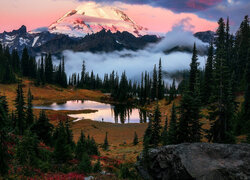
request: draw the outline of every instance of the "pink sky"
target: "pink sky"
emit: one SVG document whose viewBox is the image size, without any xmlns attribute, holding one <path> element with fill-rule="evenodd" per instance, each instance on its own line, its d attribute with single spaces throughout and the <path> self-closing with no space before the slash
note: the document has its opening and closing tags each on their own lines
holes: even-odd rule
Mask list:
<svg viewBox="0 0 250 180">
<path fill-rule="evenodd" d="M 30 30 L 40 27 L 48 26 L 69 11 L 76 8 L 80 3 L 76 1 L 70 0 L 1 0 L 0 13 L 0 32 L 6 31 L 10 31 L 18 28 L 22 25 L 26 25 L 29 31 Z M 215 30 L 217 23 L 203 19 L 194 14 L 190 13 L 175 13 L 170 10 L 165 9 L 161 8 L 155 8 L 148 5 L 130 5 L 122 3 L 115 3 L 115 7 L 116 6 L 120 7 L 131 18 L 140 25 L 147 27 L 150 31 L 155 32 L 160 32 L 162 33 L 170 31 L 174 26 L 183 23 L 184 27 L 188 30 L 195 32 L 200 31 L 211 30 Z"/>
</svg>

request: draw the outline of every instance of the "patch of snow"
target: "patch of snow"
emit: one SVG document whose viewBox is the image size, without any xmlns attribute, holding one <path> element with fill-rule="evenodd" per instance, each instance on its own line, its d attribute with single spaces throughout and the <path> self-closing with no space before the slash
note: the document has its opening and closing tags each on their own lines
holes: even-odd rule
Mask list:
<svg viewBox="0 0 250 180">
<path fill-rule="evenodd" d="M 13 41 L 16 37 L 14 34 L 14 36 L 10 36 L 6 34 L 5 37 L 5 39 L 9 41 Z"/>
<path fill-rule="evenodd" d="M 23 44 L 28 45 L 28 43 L 31 41 L 29 39 L 25 39 L 21 37 L 20 36 L 19 41 L 19 42 L 22 47 Z"/>
<path fill-rule="evenodd" d="M 117 40 L 116 39 L 116 43 L 121 44 L 123 43 L 121 43 Z"/>
<path fill-rule="evenodd" d="M 39 36 L 36 36 L 33 41 L 32 46 L 33 48 L 39 38 Z"/>
</svg>

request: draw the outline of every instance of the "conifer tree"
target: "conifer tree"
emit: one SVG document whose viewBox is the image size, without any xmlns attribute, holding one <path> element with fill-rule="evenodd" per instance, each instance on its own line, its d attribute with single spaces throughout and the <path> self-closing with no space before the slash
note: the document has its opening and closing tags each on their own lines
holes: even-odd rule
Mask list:
<svg viewBox="0 0 250 180">
<path fill-rule="evenodd" d="M 54 137 L 55 145 L 53 154 L 55 159 L 57 163 L 63 163 L 67 162 L 72 159 L 73 155 L 72 154 L 72 150 L 70 144 L 68 144 L 67 135 L 65 127 L 63 123 L 61 121 L 58 126 L 54 135 Z"/>
<path fill-rule="evenodd" d="M 151 147 L 152 146 L 154 142 L 153 143 L 152 133 L 153 129 L 152 131 L 152 120 L 150 117 L 148 124 L 148 126 L 144 134 L 143 141 L 143 143 L 144 149 L 146 145 L 149 147 Z"/>
<path fill-rule="evenodd" d="M 15 111 L 16 115 L 16 128 L 17 132 L 19 135 L 23 135 L 23 134 L 25 130 L 27 125 L 25 119 L 26 118 L 25 115 L 25 104 L 23 94 L 22 83 L 19 82 L 18 85 L 16 93 L 17 91 L 17 93 L 15 101 L 16 113 Z"/>
<path fill-rule="evenodd" d="M 83 60 L 82 66 L 81 77 L 80 82 L 80 86 L 83 87 L 85 82 L 84 83 L 85 79 L 85 73 L 86 69 L 85 65 L 85 61 Z"/>
<path fill-rule="evenodd" d="M 51 83 L 53 82 L 53 67 L 51 54 L 49 52 L 49 54 L 45 56 L 45 67 L 44 71 L 46 82 Z"/>
<path fill-rule="evenodd" d="M 80 160 L 84 152 L 86 153 L 87 150 L 85 149 L 87 148 L 86 145 L 85 135 L 84 134 L 82 130 L 81 133 L 81 134 L 76 146 L 75 153 L 77 159 Z"/>
<path fill-rule="evenodd" d="M 34 125 L 32 128 L 33 132 L 37 134 L 39 140 L 43 141 L 45 144 L 49 145 L 51 144 L 52 136 L 53 126 L 49 121 L 49 120 L 46 115 L 44 110 L 41 110 L 40 113 L 38 120 Z"/>
<path fill-rule="evenodd" d="M 65 129 L 67 137 L 67 143 L 71 146 L 72 152 L 74 150 L 75 146 L 75 144 L 73 140 L 73 133 L 71 129 L 70 130 L 70 126 L 68 118 L 67 117 L 65 124 Z"/>
<path fill-rule="evenodd" d="M 28 96 L 27 108 L 26 115 L 26 119 L 27 127 L 31 127 L 33 125 L 34 121 L 33 109 L 31 108 L 33 108 L 32 101 L 33 98 L 29 87 L 28 94 L 27 98 Z"/>
<path fill-rule="evenodd" d="M 162 137 L 162 143 L 163 145 L 167 145 L 168 143 L 168 119 L 166 116 L 166 118 L 163 130 L 161 137 Z"/>
<path fill-rule="evenodd" d="M 190 67 L 190 71 L 189 86 L 189 90 L 192 94 L 194 92 L 196 84 L 197 78 L 198 68 L 199 62 L 198 64 L 198 59 L 196 47 L 196 46 L 195 42 L 193 48 L 193 53 L 191 62 Z"/>
<path fill-rule="evenodd" d="M 137 145 L 138 143 L 138 137 L 136 131 L 134 134 L 133 145 Z"/>
<path fill-rule="evenodd" d="M 232 89 L 231 78 L 228 63 L 226 60 L 225 41 L 225 24 L 222 18 L 218 22 L 219 26 L 216 33 L 217 33 L 216 46 L 217 47 L 215 55 L 214 66 L 214 78 L 213 93 L 211 99 L 211 104 L 209 108 L 209 117 L 211 125 L 209 136 L 209 140 L 213 142 L 222 143 L 231 143 L 235 142 L 232 129 L 232 122 L 234 114 L 234 102 L 232 93 Z"/>
<path fill-rule="evenodd" d="M 180 115 L 179 120 L 178 129 L 177 133 L 178 143 L 189 142 L 199 142 L 201 129 L 200 120 L 201 117 L 200 112 L 200 86 L 199 77 L 198 62 L 197 54 L 196 45 L 194 44 L 192 60 L 190 66 L 190 76 L 188 88 L 184 90 L 180 104 Z"/>
<path fill-rule="evenodd" d="M 45 75 L 44 64 L 44 60 L 42 55 L 41 59 L 40 70 L 39 75 L 40 73 L 40 78 L 43 86 L 45 83 Z"/>
<path fill-rule="evenodd" d="M 21 165 L 31 166 L 32 167 L 36 167 L 38 162 L 37 160 L 38 152 L 38 140 L 36 136 L 30 132 L 32 131 L 26 130 L 23 137 L 19 142 L 17 146 L 17 150 L 16 155 L 18 160 Z"/>
<path fill-rule="evenodd" d="M 155 64 L 153 71 L 153 79 L 152 88 L 151 97 L 154 101 L 158 96 L 158 88 L 157 73 L 156 66 Z"/>
<path fill-rule="evenodd" d="M 177 144 L 177 123 L 176 108 L 174 103 L 173 103 L 171 112 L 171 116 L 169 129 L 168 134 L 167 144 Z"/>
<path fill-rule="evenodd" d="M 86 173 L 90 173 L 92 172 L 92 168 L 90 158 L 86 152 L 84 153 L 83 153 L 79 166 L 78 165 L 78 170 L 81 174 L 83 172 Z"/>
<path fill-rule="evenodd" d="M 95 173 L 101 172 L 101 164 L 99 158 L 98 161 L 94 164 L 93 171 Z"/>
<path fill-rule="evenodd" d="M 28 76 L 29 74 L 29 57 L 28 50 L 26 47 L 23 49 L 21 61 L 22 75 L 24 76 Z"/>
<path fill-rule="evenodd" d="M 159 105 L 157 103 L 157 105 L 154 112 L 154 117 L 152 123 L 152 138 L 154 147 L 157 147 L 161 140 L 161 134 L 160 134 L 162 126 L 161 128 L 161 113 L 159 109 Z"/>
<path fill-rule="evenodd" d="M 104 150 L 108 150 L 109 146 L 108 139 L 108 133 L 107 131 L 105 137 L 103 147 Z"/>
<path fill-rule="evenodd" d="M 162 66 L 161 59 L 159 60 L 158 75 L 158 98 L 159 100 L 163 99 L 164 95 L 164 88 L 162 78 Z"/>
<path fill-rule="evenodd" d="M 203 86 L 203 91 L 202 98 L 203 104 L 207 104 L 208 103 L 212 92 L 213 82 L 213 44 L 211 41 L 210 46 L 208 52 L 208 56 L 205 68 L 205 74 Z"/>
<path fill-rule="evenodd" d="M 5 103 L 3 101 L 4 98 L 0 98 L 0 174 L 1 176 L 5 176 L 8 172 L 9 167 L 8 166 L 9 157 L 7 144 L 6 139 L 7 141 L 7 134 L 6 129 L 7 123 L 6 125 L 7 119 L 7 112 L 5 107 L 4 109 Z"/>
</svg>

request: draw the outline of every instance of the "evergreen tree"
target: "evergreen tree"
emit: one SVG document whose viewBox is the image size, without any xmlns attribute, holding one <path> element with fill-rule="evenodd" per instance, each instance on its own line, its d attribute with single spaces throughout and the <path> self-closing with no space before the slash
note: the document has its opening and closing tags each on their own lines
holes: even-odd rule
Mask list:
<svg viewBox="0 0 250 180">
<path fill-rule="evenodd" d="M 54 135 L 54 139 L 55 143 L 54 152 L 53 151 L 54 157 L 55 159 L 58 164 L 63 163 L 65 163 L 72 159 L 72 150 L 70 144 L 68 144 L 67 135 L 65 127 L 63 123 L 61 121 L 58 126 Z"/>
<path fill-rule="evenodd" d="M 164 88 L 162 78 L 162 69 L 161 58 L 159 61 L 159 65 L 158 69 L 159 67 L 158 72 L 158 98 L 159 100 L 163 99 L 164 95 Z"/>
<path fill-rule="evenodd" d="M 34 167 L 36 167 L 38 162 L 37 160 L 38 154 L 38 140 L 36 136 L 37 135 L 32 134 L 31 131 L 27 130 L 28 131 L 25 131 L 24 135 L 17 145 L 16 156 L 17 159 L 20 164 L 23 165 Z"/>
<path fill-rule="evenodd" d="M 44 64 L 44 60 L 42 55 L 41 59 L 40 70 L 39 75 L 40 73 L 40 78 L 43 86 L 45 83 L 45 75 Z"/>
<path fill-rule="evenodd" d="M 167 144 L 177 144 L 177 120 L 176 111 L 175 104 L 173 103 L 171 112 L 171 116 L 169 129 L 168 134 Z"/>
<path fill-rule="evenodd" d="M 190 71 L 189 86 L 189 90 L 192 94 L 194 92 L 197 79 L 198 68 L 199 62 L 198 64 L 198 59 L 196 47 L 196 46 L 195 42 L 193 48 L 193 53 L 191 62 L 190 67 Z"/>
<path fill-rule="evenodd" d="M 152 88 L 151 97 L 154 101 L 158 96 L 158 89 L 157 74 L 156 66 L 155 64 L 153 71 L 153 81 Z"/>
<path fill-rule="evenodd" d="M 108 134 L 107 131 L 105 137 L 104 141 L 103 148 L 105 151 L 108 150 L 109 146 L 108 139 Z"/>
<path fill-rule="evenodd" d="M 45 71 L 44 71 L 46 82 L 51 83 L 53 82 L 53 67 L 51 54 L 47 55 L 46 54 L 45 61 Z"/>
<path fill-rule="evenodd" d="M 29 87 L 28 94 L 27 98 L 28 96 L 27 108 L 26 115 L 26 119 L 27 127 L 29 127 L 33 125 L 34 121 L 33 109 L 31 108 L 33 108 L 32 101 L 33 98 Z"/>
<path fill-rule="evenodd" d="M 201 116 L 200 111 L 200 84 L 199 79 L 198 60 L 197 56 L 196 45 L 194 44 L 192 60 L 190 66 L 190 73 L 189 84 L 188 89 L 184 90 L 180 104 L 180 115 L 177 134 L 177 138 L 179 143 L 186 142 L 199 142 L 201 138 L 201 127 L 200 120 Z"/>
<path fill-rule="evenodd" d="M 80 163 L 78 167 L 78 170 L 81 174 L 82 172 L 86 173 L 90 173 L 92 172 L 92 168 L 90 159 L 87 153 L 83 153 Z"/>
<path fill-rule="evenodd" d="M 28 50 L 26 47 L 23 49 L 21 61 L 22 75 L 25 76 L 29 76 L 29 57 Z"/>
<path fill-rule="evenodd" d="M 138 137 L 136 131 L 134 134 L 133 145 L 137 145 L 138 143 Z"/>
<path fill-rule="evenodd" d="M 234 65 L 235 65 L 235 69 L 236 73 L 235 72 L 236 78 L 237 86 L 239 90 L 245 90 L 246 88 L 247 87 L 243 84 L 245 80 L 244 75 L 245 69 L 247 65 L 247 60 L 249 56 L 249 53 L 248 53 L 250 45 L 250 33 L 249 18 L 247 14 L 244 19 L 240 26 L 240 27 L 236 34 L 235 47 L 236 50 L 235 55 L 236 53 L 235 61 L 236 61 Z"/>
<path fill-rule="evenodd" d="M 72 152 L 74 150 L 75 146 L 75 144 L 73 140 L 73 133 L 71 129 L 70 130 L 70 125 L 67 117 L 65 124 L 65 129 L 67 137 L 67 143 L 71 146 Z"/>
<path fill-rule="evenodd" d="M 160 136 L 161 128 L 162 128 L 161 125 L 161 115 L 158 104 L 157 105 L 154 112 L 154 117 L 152 123 L 152 135 L 153 143 L 154 147 L 157 147 L 161 140 L 161 134 Z"/>
<path fill-rule="evenodd" d="M 0 98 L 0 174 L 1 176 L 5 176 L 8 172 L 9 167 L 8 166 L 9 157 L 7 144 L 6 139 L 7 141 L 7 134 L 6 129 L 7 123 L 6 125 L 7 119 L 7 113 L 6 108 L 3 107 L 7 105 L 3 101 L 4 98 Z"/>
<path fill-rule="evenodd" d="M 25 121 L 25 104 L 23 94 L 22 83 L 18 83 L 17 91 L 16 91 L 17 93 L 15 101 L 16 113 L 16 128 L 17 132 L 19 135 L 23 135 L 23 134 L 25 130 L 27 125 Z"/>
<path fill-rule="evenodd" d="M 93 171 L 95 173 L 101 172 L 101 166 L 99 158 L 98 161 L 94 164 Z"/>
<path fill-rule="evenodd" d="M 43 141 L 45 144 L 49 145 L 51 144 L 51 140 L 52 136 L 53 126 L 49 121 L 49 120 L 46 115 L 44 110 L 41 110 L 40 113 L 37 123 L 36 121 L 34 125 L 32 128 L 33 132 L 37 134 L 39 140 Z"/>
<path fill-rule="evenodd" d="M 148 126 L 144 134 L 143 141 L 143 145 L 145 149 L 145 146 L 151 147 L 152 146 L 154 142 L 153 143 L 152 133 L 153 129 L 152 131 L 152 121 L 150 117 L 148 124 Z"/>
<path fill-rule="evenodd" d="M 168 119 L 166 116 L 166 118 L 163 130 L 161 137 L 162 137 L 162 143 L 163 145 L 167 145 L 168 143 Z"/>
<path fill-rule="evenodd" d="M 85 135 L 84 134 L 82 130 L 81 133 L 81 134 L 76 146 L 75 153 L 77 159 L 80 160 L 83 155 L 84 152 L 85 154 L 87 150 L 85 149 L 87 148 L 86 145 Z"/>
<path fill-rule="evenodd" d="M 126 101 L 128 98 L 129 91 L 128 86 L 128 82 L 127 77 L 125 72 L 123 72 L 121 78 L 120 85 L 119 83 L 118 96 L 118 100 L 121 101 Z"/>
<path fill-rule="evenodd" d="M 202 96 L 203 96 L 202 98 L 203 104 L 207 104 L 210 98 L 212 92 L 213 82 L 213 45 L 211 41 L 210 46 L 208 52 L 208 56 L 205 68 L 205 74 L 203 86 L 203 92 Z"/>
<path fill-rule="evenodd" d="M 232 121 L 234 117 L 234 102 L 232 94 L 232 89 L 231 78 L 228 63 L 226 60 L 225 41 L 225 24 L 222 18 L 218 22 L 219 26 L 216 33 L 217 33 L 216 46 L 217 47 L 215 55 L 214 66 L 214 78 L 213 93 L 211 99 L 211 104 L 209 108 L 209 117 L 211 125 L 209 136 L 209 140 L 213 142 L 222 143 L 232 143 L 235 141 L 233 136 Z"/>
<path fill-rule="evenodd" d="M 170 87 L 169 92 L 169 96 L 166 100 L 168 101 L 168 105 L 169 104 L 175 99 L 177 95 L 176 96 L 177 91 L 176 88 L 175 79 L 173 79 L 172 85 Z"/>
<path fill-rule="evenodd" d="M 84 87 L 85 76 L 86 66 L 85 68 L 85 63 L 84 59 L 82 65 L 81 78 L 80 83 L 80 87 Z"/>
</svg>

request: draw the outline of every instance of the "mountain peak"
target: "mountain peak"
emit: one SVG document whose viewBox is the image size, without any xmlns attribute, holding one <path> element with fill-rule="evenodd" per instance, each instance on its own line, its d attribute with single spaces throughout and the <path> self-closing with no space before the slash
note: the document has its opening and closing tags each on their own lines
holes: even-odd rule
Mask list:
<svg viewBox="0 0 250 180">
<path fill-rule="evenodd" d="M 53 33 L 66 34 L 70 36 L 80 37 L 84 37 L 85 35 L 90 34 L 96 33 L 104 29 L 104 30 L 108 31 L 109 30 L 113 33 L 127 31 L 136 36 L 139 37 L 147 34 L 147 29 L 142 27 L 138 25 L 121 10 L 115 7 L 105 5 L 101 5 L 93 2 L 88 2 L 79 6 L 75 9 L 70 11 L 60 18 L 49 27 L 49 31 Z"/>
</svg>

